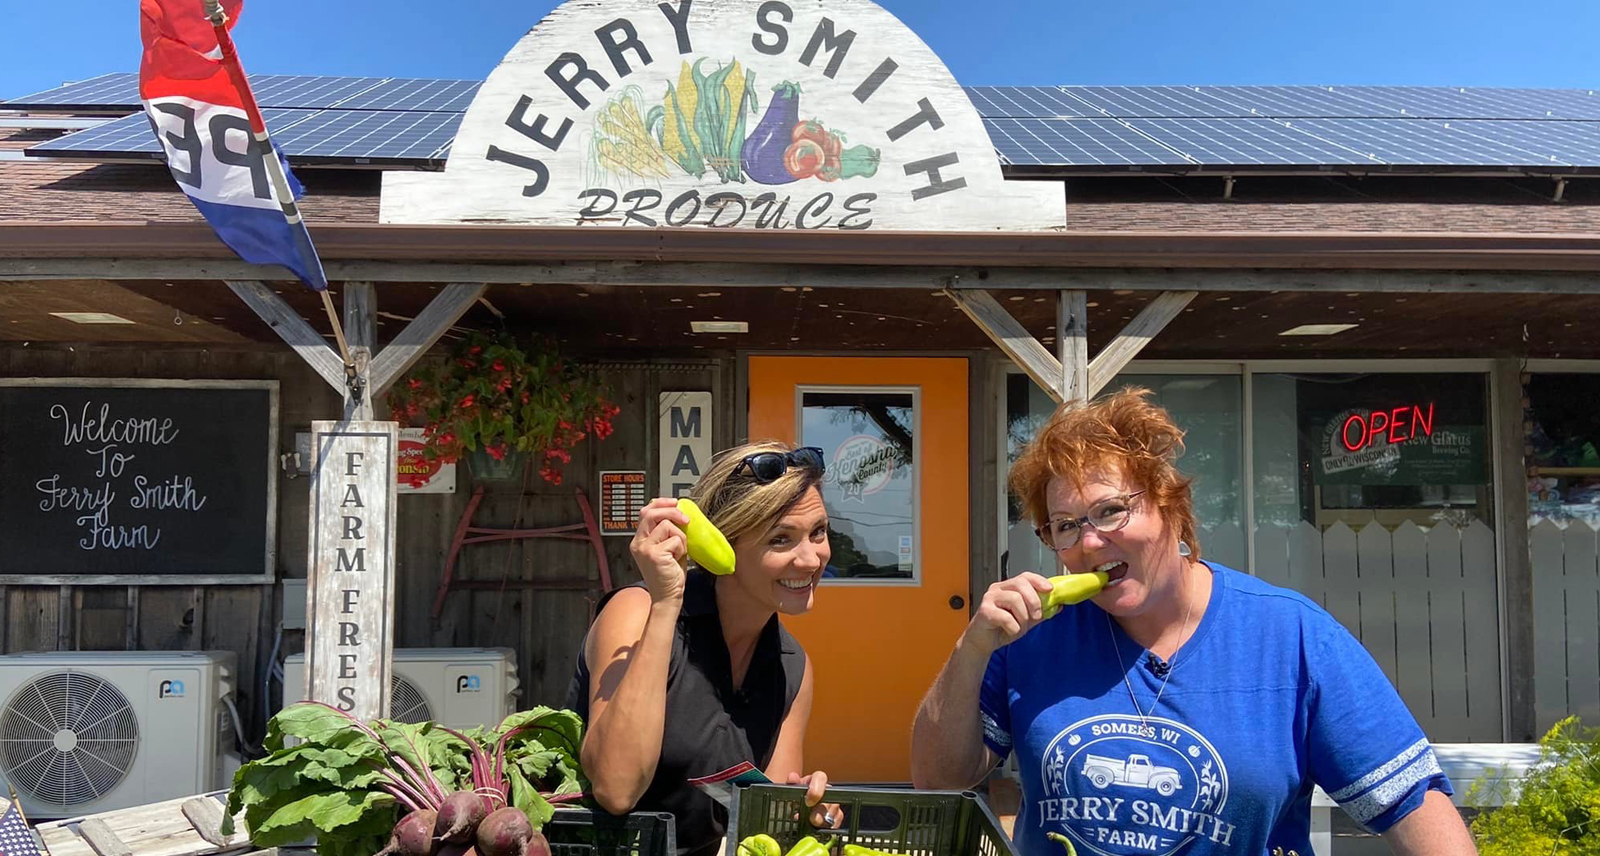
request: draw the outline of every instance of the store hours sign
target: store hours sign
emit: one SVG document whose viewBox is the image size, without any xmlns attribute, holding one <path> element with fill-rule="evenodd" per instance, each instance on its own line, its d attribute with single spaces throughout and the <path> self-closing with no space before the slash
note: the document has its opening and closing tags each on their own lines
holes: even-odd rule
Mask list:
<svg viewBox="0 0 1600 856">
<path fill-rule="evenodd" d="M 797 230 L 1037 230 L 1064 226 L 1064 200 L 1055 184 L 1003 181 L 995 149 L 969 99 L 933 51 L 893 15 L 866 0 L 568 0 L 523 37 L 485 81 L 462 122 L 443 173 L 385 173 L 380 216 L 384 223 L 492 223 Z"/>
</svg>

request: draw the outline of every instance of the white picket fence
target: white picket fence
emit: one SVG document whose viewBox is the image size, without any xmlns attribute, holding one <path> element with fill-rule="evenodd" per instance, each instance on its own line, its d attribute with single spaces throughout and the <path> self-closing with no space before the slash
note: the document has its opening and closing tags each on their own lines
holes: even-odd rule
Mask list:
<svg viewBox="0 0 1600 856">
<path fill-rule="evenodd" d="M 1533 578 L 1535 679 L 1535 715 L 1540 732 L 1568 714 L 1581 715 L 1587 725 L 1600 723 L 1600 570 L 1596 530 L 1583 521 L 1570 521 L 1564 528 L 1546 519 L 1529 529 Z"/>
<path fill-rule="evenodd" d="M 1308 522 L 1292 527 L 1263 526 L 1256 531 L 1256 574 L 1266 581 L 1298 590 L 1320 604 L 1360 640 L 1395 687 L 1432 742 L 1498 742 L 1503 739 L 1495 541 L 1492 530 L 1476 520 L 1464 529 L 1442 523 L 1425 530 L 1408 521 L 1392 532 L 1380 524 L 1369 524 L 1357 532 L 1341 522 L 1322 532 Z M 1591 577 L 1595 576 L 1595 539 L 1591 533 L 1588 558 Z M 1593 614 L 1599 601 L 1591 582 L 1589 608 Z"/>
</svg>

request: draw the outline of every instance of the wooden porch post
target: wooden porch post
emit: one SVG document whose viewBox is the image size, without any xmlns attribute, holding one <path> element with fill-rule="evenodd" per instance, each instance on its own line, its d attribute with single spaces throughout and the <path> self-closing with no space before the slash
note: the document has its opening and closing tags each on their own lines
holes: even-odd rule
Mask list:
<svg viewBox="0 0 1600 856">
<path fill-rule="evenodd" d="M 1057 341 L 1059 358 L 1062 370 L 1061 391 L 1064 402 L 1087 402 L 1094 392 L 1090 387 L 1090 364 L 1088 353 L 1086 293 L 1080 290 L 1064 290 L 1058 293 L 1057 308 Z"/>
<path fill-rule="evenodd" d="M 344 323 L 351 364 L 346 368 L 347 378 L 344 388 L 344 421 L 369 421 L 373 419 L 373 391 L 370 375 L 370 369 L 376 346 L 376 323 L 375 290 L 372 282 L 346 282 L 343 293 Z"/>
<path fill-rule="evenodd" d="M 253 281 L 227 281 L 227 285 L 343 397 L 342 419 L 312 423 L 314 473 L 310 506 L 306 664 L 308 696 L 336 706 L 363 720 L 389 716 L 392 661 L 397 424 L 373 421 L 373 399 L 419 359 L 479 297 L 487 286 L 482 283 L 456 283 L 449 286 L 380 353 L 376 345 L 376 290 L 371 282 L 348 282 L 344 290 L 344 323 L 350 359 L 348 365 L 320 334 L 264 283 Z"/>
<path fill-rule="evenodd" d="M 1518 359 L 1497 359 L 1493 367 L 1494 408 L 1492 414 L 1494 477 L 1497 498 L 1496 532 L 1502 576 L 1504 659 L 1506 703 L 1504 722 L 1504 739 L 1511 742 L 1530 742 L 1538 739 L 1535 705 L 1534 606 L 1532 562 L 1529 549 L 1527 472 L 1524 452 L 1525 436 L 1522 371 Z"/>
</svg>

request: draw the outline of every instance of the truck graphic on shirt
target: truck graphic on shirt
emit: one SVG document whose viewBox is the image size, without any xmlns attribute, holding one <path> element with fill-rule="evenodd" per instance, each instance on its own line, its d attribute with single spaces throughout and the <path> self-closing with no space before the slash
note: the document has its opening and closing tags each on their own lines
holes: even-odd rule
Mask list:
<svg viewBox="0 0 1600 856">
<path fill-rule="evenodd" d="M 1134 753 L 1124 760 L 1091 754 L 1087 754 L 1081 772 L 1095 788 L 1102 790 L 1114 784 L 1156 790 L 1161 796 L 1168 796 L 1183 788 L 1179 772 L 1174 768 L 1152 764 L 1147 755 Z"/>
</svg>

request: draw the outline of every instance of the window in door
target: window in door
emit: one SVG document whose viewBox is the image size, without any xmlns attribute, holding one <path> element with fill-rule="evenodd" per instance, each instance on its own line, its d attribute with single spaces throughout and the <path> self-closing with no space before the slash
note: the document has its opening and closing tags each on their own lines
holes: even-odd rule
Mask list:
<svg viewBox="0 0 1600 856">
<path fill-rule="evenodd" d="M 916 437 L 918 425 L 917 393 L 914 389 L 831 388 L 799 390 L 802 445 L 822 447 L 827 468 L 823 483 L 823 497 L 829 511 L 832 557 L 823 580 L 866 582 L 914 582 L 918 580 L 917 482 Z"/>
</svg>

